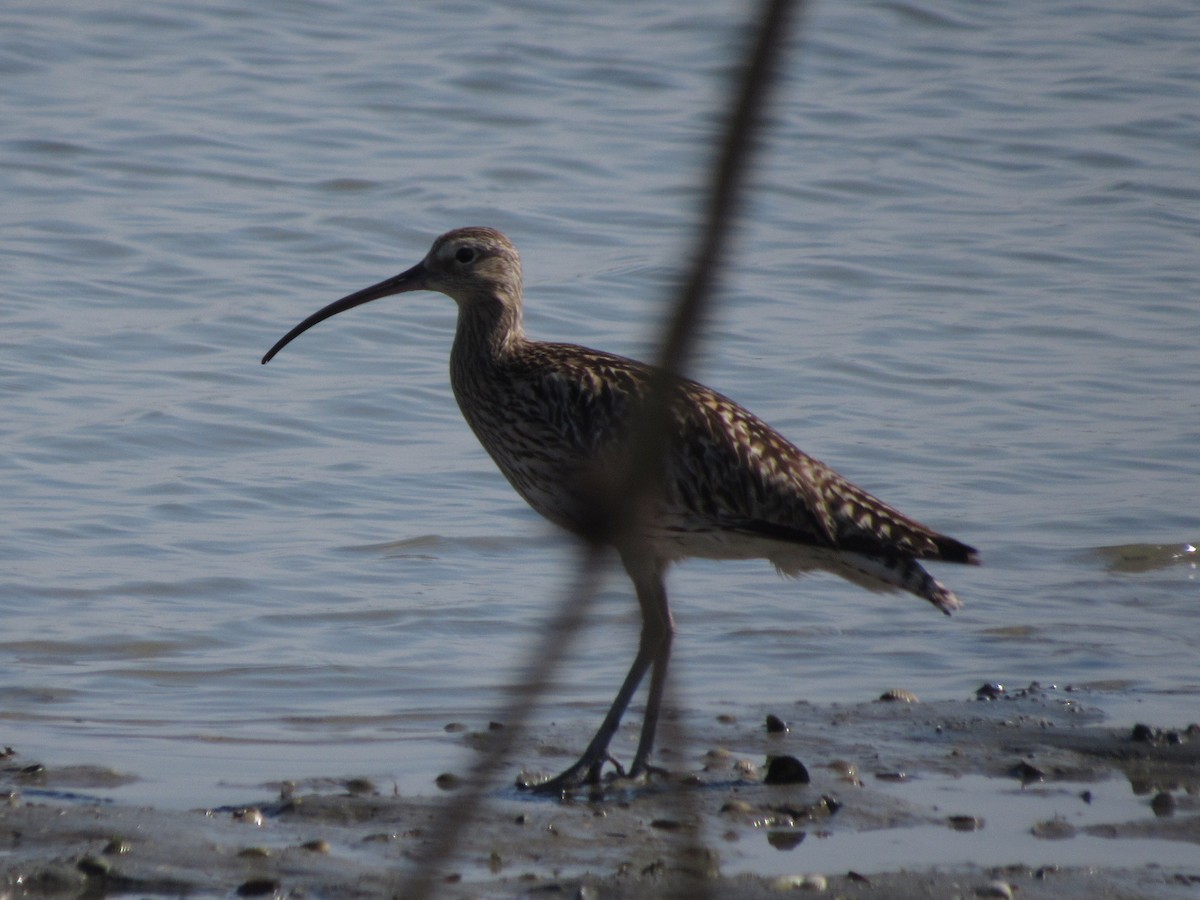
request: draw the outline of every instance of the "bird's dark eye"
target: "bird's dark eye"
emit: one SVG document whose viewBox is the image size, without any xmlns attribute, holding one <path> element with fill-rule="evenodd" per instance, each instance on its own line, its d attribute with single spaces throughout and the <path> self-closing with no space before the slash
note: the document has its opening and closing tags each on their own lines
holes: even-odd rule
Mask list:
<svg viewBox="0 0 1200 900">
<path fill-rule="evenodd" d="M 467 247 L 460 247 L 455 254 L 455 258 L 462 263 L 470 263 L 476 258 L 476 252 L 473 248 Z"/>
</svg>

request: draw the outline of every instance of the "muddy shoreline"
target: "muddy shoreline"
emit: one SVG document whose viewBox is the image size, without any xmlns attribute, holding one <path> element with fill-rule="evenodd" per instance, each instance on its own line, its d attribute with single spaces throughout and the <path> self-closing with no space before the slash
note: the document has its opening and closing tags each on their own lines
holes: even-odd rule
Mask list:
<svg viewBox="0 0 1200 900">
<path fill-rule="evenodd" d="M 423 796 L 398 796 L 387 786 L 351 779 L 265 785 L 241 807 L 179 812 L 97 801 L 96 797 L 122 776 L 89 765 L 47 770 L 14 750 L 0 760 L 0 784 L 9 798 L 0 809 L 0 897 L 53 896 L 227 897 L 232 896 L 377 897 L 405 893 L 411 876 L 428 860 L 431 837 L 448 818 L 465 824 L 454 856 L 426 869 L 436 897 L 766 897 L 794 891 L 860 898 L 950 897 L 1109 898 L 1195 896 L 1200 884 L 1200 728 L 1188 723 L 1149 723 L 1140 730 L 1110 728 L 1088 695 L 1035 688 L 985 700 L 868 703 L 827 707 L 801 705 L 686 722 L 686 742 L 668 726 L 660 759 L 670 776 L 638 789 L 611 783 L 600 793 L 559 800 L 532 797 L 502 783 L 464 809 L 450 772 Z M 577 734 L 527 734 L 513 754 L 551 770 L 565 763 Z M 783 754 L 802 759 L 812 783 L 764 784 L 765 760 Z M 480 746 L 492 739 L 482 728 L 453 737 Z M 771 732 L 762 724 L 770 713 L 787 723 L 789 730 Z M 520 759 L 500 770 L 517 774 Z"/>
</svg>

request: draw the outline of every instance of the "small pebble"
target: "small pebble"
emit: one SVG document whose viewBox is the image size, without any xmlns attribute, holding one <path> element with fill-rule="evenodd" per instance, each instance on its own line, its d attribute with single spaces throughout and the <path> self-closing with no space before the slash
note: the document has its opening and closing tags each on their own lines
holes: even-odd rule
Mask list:
<svg viewBox="0 0 1200 900">
<path fill-rule="evenodd" d="M 251 859 L 261 859 L 270 857 L 270 850 L 264 847 L 255 846 L 242 849 L 237 854 L 238 858 Z"/>
<path fill-rule="evenodd" d="M 747 778 L 757 778 L 759 771 L 759 767 L 752 760 L 746 759 L 738 759 L 733 766 L 734 770 L 739 776 Z"/>
<path fill-rule="evenodd" d="M 263 816 L 260 810 L 256 808 L 246 808 L 237 810 L 232 813 L 232 818 L 236 821 L 251 825 L 255 827 L 261 827 L 263 823 Z"/>
<path fill-rule="evenodd" d="M 772 883 L 773 888 L 780 891 L 800 890 L 825 891 L 828 885 L 825 876 L 817 874 L 796 875 L 782 876 L 775 879 Z"/>
<path fill-rule="evenodd" d="M 806 836 L 806 832 L 793 830 L 768 830 L 766 837 L 768 844 L 776 850 L 785 851 L 792 851 L 803 842 Z"/>
<path fill-rule="evenodd" d="M 119 838 L 111 838 L 101 852 L 106 855 L 121 855 L 130 853 L 132 849 L 131 844 L 126 840 Z"/>
<path fill-rule="evenodd" d="M 857 766 L 849 761 L 838 759 L 829 763 L 827 767 L 837 775 L 840 780 L 844 781 L 856 786 L 862 785 Z"/>
<path fill-rule="evenodd" d="M 1009 770 L 1008 774 L 1012 777 L 1018 778 L 1024 783 L 1038 782 L 1044 781 L 1046 776 L 1045 772 L 1026 761 L 1022 761 Z"/>
<path fill-rule="evenodd" d="M 1152 810 L 1156 816 L 1161 818 L 1173 816 L 1176 809 L 1176 803 L 1174 797 L 1170 794 L 1166 792 L 1159 792 L 1153 798 L 1150 805 Z"/>
<path fill-rule="evenodd" d="M 735 814 L 739 815 L 751 813 L 754 807 L 749 802 L 739 799 L 734 799 L 725 803 L 720 809 L 720 813 Z"/>
<path fill-rule="evenodd" d="M 978 700 L 993 700 L 998 698 L 1006 693 L 1003 685 L 999 683 L 985 683 L 976 690 L 975 695 Z"/>
<path fill-rule="evenodd" d="M 102 877 L 108 875 L 113 865 L 106 858 L 89 855 L 81 858 L 77 864 L 78 870 L 88 877 Z"/>
<path fill-rule="evenodd" d="M 800 761 L 794 757 L 785 755 L 768 758 L 766 775 L 763 780 L 765 784 L 773 785 L 790 784 L 807 784 L 811 781 L 808 771 Z"/>
<path fill-rule="evenodd" d="M 374 794 L 376 791 L 375 785 L 368 778 L 351 778 L 344 783 L 345 790 L 352 795 L 363 795 Z"/>
<path fill-rule="evenodd" d="M 1069 822 L 1064 819 L 1058 817 L 1037 823 L 1032 827 L 1031 832 L 1036 838 L 1047 840 L 1061 840 L 1073 838 L 1077 835 L 1077 829 Z"/>
<path fill-rule="evenodd" d="M 396 832 L 380 832 L 366 835 L 362 839 L 362 843 L 388 843 L 397 840 L 399 836 Z M 406 837 L 417 837 L 421 835 L 421 829 L 413 829 L 403 835 Z"/>
<path fill-rule="evenodd" d="M 261 896 L 277 893 L 281 885 L 278 880 L 267 878 L 255 878 L 242 883 L 238 888 L 236 892 L 238 896 L 248 897 Z"/>
<path fill-rule="evenodd" d="M 318 839 L 305 842 L 300 846 L 305 850 L 309 852 L 326 854 L 330 852 L 331 848 L 329 843 L 326 840 Z"/>
<path fill-rule="evenodd" d="M 1150 726 L 1140 723 L 1133 726 L 1130 737 L 1132 741 L 1149 743 L 1155 741 L 1155 732 Z"/>
<path fill-rule="evenodd" d="M 467 731 L 467 727 L 465 724 L 458 722 L 452 722 L 444 725 L 444 731 L 448 733 L 458 733 Z"/>
<path fill-rule="evenodd" d="M 435 783 L 438 788 L 445 791 L 455 790 L 461 785 L 461 781 L 460 777 L 452 773 L 445 773 L 438 775 L 435 779 Z"/>
<path fill-rule="evenodd" d="M 753 827 L 761 829 L 793 829 L 796 825 L 796 821 L 792 816 L 785 813 L 778 813 L 764 815 L 754 819 L 752 823 Z"/>
<path fill-rule="evenodd" d="M 918 703 L 919 699 L 913 692 L 903 689 L 892 689 L 885 692 L 879 696 L 878 700 L 884 702 Z"/>
<path fill-rule="evenodd" d="M 951 828 L 957 831 L 964 832 L 973 832 L 982 829 L 984 825 L 984 820 L 978 817 L 969 815 L 954 815 L 947 818 Z"/>
<path fill-rule="evenodd" d="M 843 804 L 835 798 L 827 795 L 823 795 L 816 805 L 818 808 L 822 807 L 830 815 L 836 814 L 841 809 Z"/>
<path fill-rule="evenodd" d="M 789 729 L 786 723 L 780 718 L 773 714 L 766 715 L 765 725 L 766 729 L 769 734 L 776 734 L 787 733 Z"/>
<path fill-rule="evenodd" d="M 977 890 L 978 896 L 988 898 L 1004 898 L 1004 900 L 1012 900 L 1014 895 L 1012 887 L 1008 883 L 1001 880 L 994 880 L 983 886 Z"/>
</svg>

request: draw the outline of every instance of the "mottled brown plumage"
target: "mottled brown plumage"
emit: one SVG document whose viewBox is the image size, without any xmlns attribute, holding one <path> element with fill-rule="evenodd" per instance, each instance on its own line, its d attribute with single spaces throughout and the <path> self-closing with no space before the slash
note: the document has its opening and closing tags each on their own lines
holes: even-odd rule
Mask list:
<svg viewBox="0 0 1200 900">
<path fill-rule="evenodd" d="M 650 692 L 642 732 L 629 774 L 647 772 L 673 630 L 662 577 L 671 562 L 691 556 L 711 558 L 766 558 L 788 575 L 826 569 L 873 590 L 903 589 L 927 600 L 946 613 L 961 606 L 956 596 L 925 571 L 918 560 L 977 563 L 974 549 L 906 517 L 799 450 L 774 429 L 731 400 L 694 381 L 675 377 L 667 381 L 668 447 L 655 492 L 637 530 L 613 541 L 634 584 L 643 615 L 642 637 L 636 659 L 601 728 L 579 762 L 546 784 L 555 791 L 598 779 L 610 739 L 645 672 L 651 670 Z M 643 363 L 575 345 L 529 341 L 522 328 L 522 276 L 518 253 L 506 236 L 490 228 L 462 228 L 439 237 L 423 261 L 406 272 L 331 304 L 295 327 L 263 359 L 264 364 L 296 336 L 331 315 L 387 295 L 416 290 L 440 291 L 458 302 L 458 324 L 450 359 L 451 388 L 469 425 L 510 483 L 537 512 L 574 533 L 589 531 L 597 486 L 627 458 L 627 436 L 650 388 L 652 370 Z"/>
</svg>

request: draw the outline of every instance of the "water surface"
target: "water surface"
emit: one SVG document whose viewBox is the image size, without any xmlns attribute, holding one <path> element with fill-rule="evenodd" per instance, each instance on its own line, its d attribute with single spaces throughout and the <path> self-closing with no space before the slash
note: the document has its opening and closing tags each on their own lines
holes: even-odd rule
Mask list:
<svg viewBox="0 0 1200 900">
<path fill-rule="evenodd" d="M 319 3 L 172 5 L 117 3 L 91 9 L 45 4 L 8 5 L 0 32 L 3 303 L 0 307 L 0 513 L 0 741 L 48 765 L 86 759 L 139 777 L 103 795 L 178 807 L 232 801 L 272 779 L 347 774 L 421 791 L 466 754 L 448 722 L 483 728 L 522 675 L 525 656 L 571 577 L 573 550 L 512 493 L 460 420 L 445 375 L 455 313 L 445 297 L 417 294 L 363 308 L 312 330 L 264 369 L 259 356 L 311 310 L 417 262 L 436 233 L 468 223 L 501 227 L 523 250 L 530 333 L 647 357 L 690 238 L 720 105 L 745 32 L 742 3 L 581 7 L 563 2 L 349 7 Z M 1198 710 L 1198 513 L 1200 210 L 1200 56 L 1191 4 L 816 4 L 791 55 L 696 375 L 761 414 L 812 453 L 907 512 L 982 549 L 985 568 L 938 570 L 968 605 L 950 621 L 910 597 L 877 597 L 830 578 L 783 582 L 764 564 L 691 562 L 670 579 L 679 629 L 670 702 L 717 714 L 788 701 L 853 702 L 899 686 L 930 699 L 967 697 L 982 680 L 1092 685 L 1114 724 L 1186 725 Z M 623 675 L 636 641 L 636 608 L 624 577 L 614 573 L 536 718 L 592 727 Z"/>
</svg>

